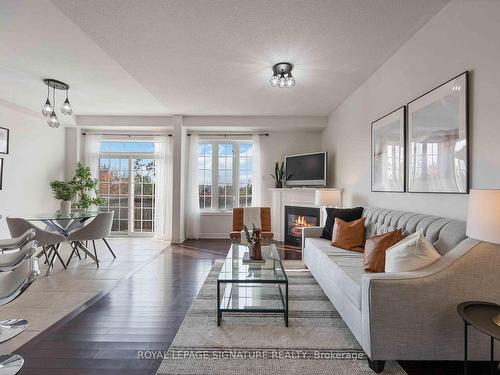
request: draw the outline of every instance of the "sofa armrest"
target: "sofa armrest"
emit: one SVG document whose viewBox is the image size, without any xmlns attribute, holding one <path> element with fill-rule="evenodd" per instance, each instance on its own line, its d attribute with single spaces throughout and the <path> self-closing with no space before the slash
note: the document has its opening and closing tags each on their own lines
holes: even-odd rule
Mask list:
<svg viewBox="0 0 500 375">
<path fill-rule="evenodd" d="M 457 304 L 467 300 L 480 300 L 499 302 L 500 278 L 497 277 L 500 260 L 500 248 L 495 245 L 481 242 L 468 238 L 437 261 L 424 269 L 411 272 L 371 274 L 362 275 L 362 345 L 369 358 L 376 360 L 460 360 L 463 355 L 463 324 L 456 311 Z M 479 338 L 471 337 L 471 358 L 481 359 L 488 350 Z"/>
<path fill-rule="evenodd" d="M 305 239 L 308 238 L 320 238 L 324 227 L 318 226 L 312 226 L 310 227 L 303 227 L 302 230 L 302 251 L 304 250 L 305 244 Z"/>
</svg>

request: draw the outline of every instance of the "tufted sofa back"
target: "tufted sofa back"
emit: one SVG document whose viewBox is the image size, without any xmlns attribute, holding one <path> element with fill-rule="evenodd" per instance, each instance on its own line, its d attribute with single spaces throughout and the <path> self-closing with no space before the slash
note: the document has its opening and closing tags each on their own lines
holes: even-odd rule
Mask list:
<svg viewBox="0 0 500 375">
<path fill-rule="evenodd" d="M 363 215 L 366 219 L 365 223 L 366 227 L 366 238 L 397 229 L 401 229 L 406 234 L 410 234 L 422 229 L 426 237 L 441 255 L 445 254 L 467 238 L 466 233 L 466 223 L 462 221 L 422 214 L 377 208 L 367 207 L 364 210 Z"/>
</svg>

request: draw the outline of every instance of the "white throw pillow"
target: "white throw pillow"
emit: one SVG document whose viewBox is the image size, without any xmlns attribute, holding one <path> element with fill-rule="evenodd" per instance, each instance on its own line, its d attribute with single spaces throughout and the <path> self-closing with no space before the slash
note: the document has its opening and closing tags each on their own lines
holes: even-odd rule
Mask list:
<svg viewBox="0 0 500 375">
<path fill-rule="evenodd" d="M 404 239 L 386 250 L 385 272 L 402 272 L 413 271 L 427 266 L 439 259 L 441 256 L 423 234 L 422 229 Z"/>
</svg>

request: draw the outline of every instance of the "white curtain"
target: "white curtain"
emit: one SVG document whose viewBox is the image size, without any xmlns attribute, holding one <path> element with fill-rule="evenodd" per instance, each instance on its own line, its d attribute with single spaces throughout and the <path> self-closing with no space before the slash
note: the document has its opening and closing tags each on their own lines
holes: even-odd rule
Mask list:
<svg viewBox="0 0 500 375">
<path fill-rule="evenodd" d="M 155 180 L 155 230 L 154 237 L 161 240 L 170 241 L 172 234 L 172 174 L 172 155 L 171 150 L 170 137 L 166 136 L 159 136 L 154 138 Z"/>
<path fill-rule="evenodd" d="M 252 163 L 253 167 L 252 186 L 252 206 L 259 207 L 261 203 L 260 194 L 261 196 L 261 186 L 262 176 L 261 172 L 260 143 L 260 135 L 255 133 L 252 137 L 253 143 L 253 150 Z"/>
<path fill-rule="evenodd" d="M 93 178 L 97 178 L 99 177 L 98 173 L 99 169 L 99 159 L 101 139 L 101 135 L 91 134 L 86 133 L 84 141 L 84 164 L 89 167 Z"/>
<path fill-rule="evenodd" d="M 187 190 L 188 194 L 187 199 L 186 238 L 190 239 L 198 239 L 200 234 L 200 216 L 199 199 L 198 166 L 198 149 L 199 137 L 193 133 L 189 138 L 189 146 L 188 183 Z"/>
</svg>

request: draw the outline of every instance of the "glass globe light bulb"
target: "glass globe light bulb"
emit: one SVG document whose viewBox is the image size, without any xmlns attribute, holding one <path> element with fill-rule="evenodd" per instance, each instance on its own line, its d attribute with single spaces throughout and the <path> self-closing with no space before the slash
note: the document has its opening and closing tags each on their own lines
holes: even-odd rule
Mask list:
<svg viewBox="0 0 500 375">
<path fill-rule="evenodd" d="M 53 111 L 50 116 L 49 120 L 47 122 L 50 127 L 57 128 L 61 125 L 60 124 L 56 115 L 54 111 Z"/>
<path fill-rule="evenodd" d="M 61 112 L 66 115 L 71 115 L 72 113 L 72 108 L 68 99 L 67 97 L 66 99 L 62 106 L 61 107 Z"/>
<path fill-rule="evenodd" d="M 44 105 L 42 110 L 42 114 L 47 117 L 48 116 L 50 116 L 53 111 L 53 108 L 48 98 L 47 99 Z"/>
<path fill-rule="evenodd" d="M 273 75 L 269 81 L 272 87 L 276 87 L 278 85 L 279 77 L 277 75 Z"/>
<path fill-rule="evenodd" d="M 285 84 L 287 88 L 291 88 L 291 87 L 295 86 L 295 80 L 294 78 L 290 73 L 286 80 L 286 84 Z"/>
<path fill-rule="evenodd" d="M 283 76 L 279 79 L 278 84 L 278 86 L 281 88 L 285 87 L 286 81 L 286 80 Z"/>
</svg>

